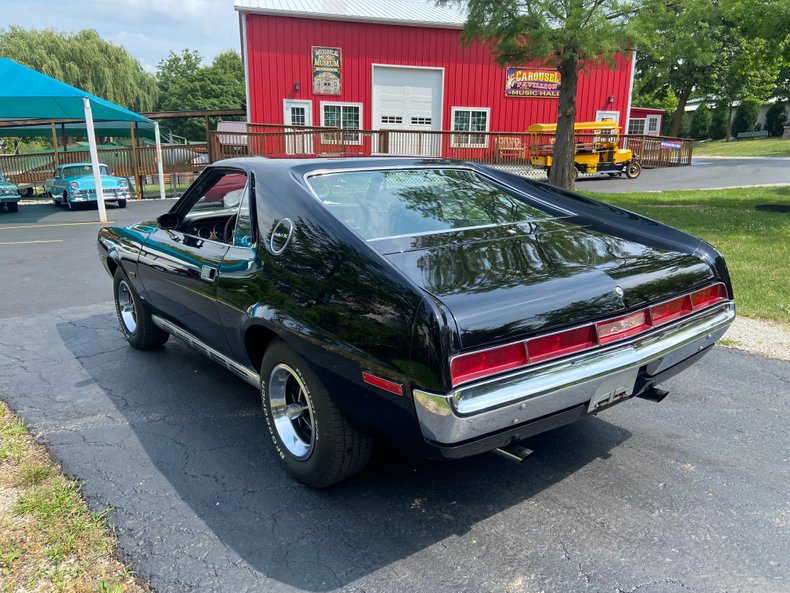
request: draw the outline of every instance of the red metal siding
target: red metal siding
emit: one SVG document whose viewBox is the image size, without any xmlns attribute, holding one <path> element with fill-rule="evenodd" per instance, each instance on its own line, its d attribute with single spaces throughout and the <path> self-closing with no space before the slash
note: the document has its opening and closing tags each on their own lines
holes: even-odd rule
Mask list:
<svg viewBox="0 0 790 593">
<path fill-rule="evenodd" d="M 633 119 L 642 119 L 649 115 L 658 115 L 663 116 L 665 110 L 649 108 L 632 107 L 630 113 L 630 117 Z"/>
<path fill-rule="evenodd" d="M 504 97 L 505 69 L 495 64 L 487 47 L 481 44 L 460 47 L 458 30 L 294 18 L 288 17 L 247 14 L 247 45 L 250 93 L 250 117 L 252 123 L 283 123 L 283 99 L 313 100 L 313 125 L 320 125 L 320 101 L 354 102 L 363 104 L 363 127 L 371 130 L 372 64 L 435 67 L 444 68 L 444 85 L 442 129 L 449 130 L 452 106 L 491 108 L 490 131 L 525 131 L 530 124 L 556 122 L 557 99 Z M 630 56 L 618 56 L 611 70 L 606 64 L 589 65 L 581 74 L 578 86 L 577 121 L 594 120 L 597 110 L 620 111 L 620 124 L 625 124 L 629 90 Z M 341 96 L 312 95 L 311 46 L 337 47 L 342 49 Z M 293 88 L 298 81 L 300 90 Z"/>
</svg>

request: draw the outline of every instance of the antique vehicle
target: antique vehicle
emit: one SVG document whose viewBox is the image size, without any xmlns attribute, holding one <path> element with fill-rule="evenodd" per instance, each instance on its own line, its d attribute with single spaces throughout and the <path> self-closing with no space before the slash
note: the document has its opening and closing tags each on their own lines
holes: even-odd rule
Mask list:
<svg viewBox="0 0 790 593">
<path fill-rule="evenodd" d="M 44 186 L 45 193 L 52 198 L 55 204 L 65 205 L 70 210 L 80 204 L 96 202 L 96 190 L 92 164 L 88 163 L 79 163 L 75 164 L 64 164 L 55 168 L 52 178 L 45 181 Z M 129 195 L 129 183 L 127 178 L 112 176 L 106 164 L 100 164 L 101 185 L 105 202 L 115 202 L 119 208 L 125 208 Z"/>
<path fill-rule="evenodd" d="M 576 177 L 581 173 L 607 173 L 612 176 L 625 174 L 629 179 L 636 179 L 641 174 L 641 165 L 634 157 L 631 150 L 619 147 L 619 128 L 613 120 L 606 119 L 596 122 L 578 122 L 573 125 L 576 138 L 574 162 Z M 527 128 L 531 135 L 530 157 L 532 166 L 550 171 L 553 159 L 553 145 L 557 124 L 532 124 Z"/>
<path fill-rule="evenodd" d="M 0 172 L 0 207 L 6 206 L 10 214 L 18 211 L 19 203 L 21 196 L 17 187 L 15 184 L 6 179 L 2 172 Z"/>
<path fill-rule="evenodd" d="M 736 315 L 730 279 L 722 255 L 698 238 L 593 199 L 476 164 L 442 160 L 383 158 L 285 160 L 241 157 L 210 164 L 173 207 L 156 220 L 99 230 L 98 256 L 113 279 L 117 318 L 129 344 L 141 350 L 161 346 L 173 334 L 260 390 L 267 425 L 278 456 L 292 477 L 319 488 L 352 476 L 366 465 L 374 438 L 385 439 L 410 452 L 434 458 L 457 458 L 494 450 L 520 458 L 527 452 L 519 443 L 530 436 L 595 413 L 634 396 L 660 401 L 665 394 L 657 385 L 699 360 L 723 334 Z"/>
</svg>

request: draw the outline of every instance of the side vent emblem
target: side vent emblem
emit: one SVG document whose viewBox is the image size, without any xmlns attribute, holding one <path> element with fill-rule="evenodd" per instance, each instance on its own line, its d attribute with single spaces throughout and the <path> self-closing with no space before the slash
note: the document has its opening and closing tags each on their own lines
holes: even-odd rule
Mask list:
<svg viewBox="0 0 790 593">
<path fill-rule="evenodd" d="M 278 255 L 284 251 L 292 236 L 294 226 L 292 220 L 289 218 L 282 218 L 275 226 L 272 231 L 269 246 L 272 253 Z"/>
</svg>

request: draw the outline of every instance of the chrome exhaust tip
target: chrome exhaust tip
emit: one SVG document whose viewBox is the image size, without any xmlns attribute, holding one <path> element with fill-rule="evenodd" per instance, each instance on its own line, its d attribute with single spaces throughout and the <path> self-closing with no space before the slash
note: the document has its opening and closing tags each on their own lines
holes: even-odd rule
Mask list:
<svg viewBox="0 0 790 593">
<path fill-rule="evenodd" d="M 504 447 L 495 449 L 493 452 L 502 457 L 508 460 L 516 463 L 520 463 L 534 451 L 516 443 L 513 443 Z"/>
</svg>

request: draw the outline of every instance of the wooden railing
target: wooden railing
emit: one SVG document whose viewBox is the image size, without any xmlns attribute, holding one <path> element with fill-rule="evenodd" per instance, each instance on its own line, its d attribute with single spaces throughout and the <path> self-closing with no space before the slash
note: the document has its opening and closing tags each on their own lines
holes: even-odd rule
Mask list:
<svg viewBox="0 0 790 593">
<path fill-rule="evenodd" d="M 247 124 L 247 132 L 210 132 L 209 155 L 212 161 L 239 156 L 263 156 L 272 158 L 339 157 L 382 155 L 457 159 L 507 167 L 518 167 L 520 175 L 531 168 L 531 156 L 551 152 L 555 138 L 551 135 L 535 135 L 524 132 L 470 132 L 391 130 L 341 130 L 334 128 L 308 127 L 261 124 Z M 691 163 L 693 141 L 686 139 L 623 134 L 620 138 L 620 147 L 630 149 L 646 168 L 686 165 Z M 601 144 L 601 135 L 580 135 L 576 137 L 578 151 L 598 151 Z"/>
<path fill-rule="evenodd" d="M 90 162 L 90 150 L 70 150 L 54 153 L 46 153 L 19 155 L 0 155 L 0 169 L 13 183 L 24 184 L 41 185 L 46 179 L 51 178 L 54 168 L 61 164 Z M 99 161 L 107 166 L 114 175 L 136 179 L 142 176 L 155 175 L 157 171 L 155 147 L 138 147 L 99 149 Z M 170 175 L 200 171 L 208 163 L 207 144 L 167 145 L 162 147 L 163 171 Z"/>
</svg>

